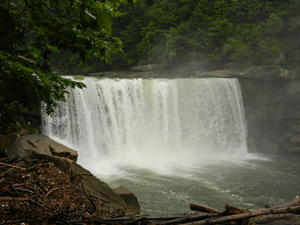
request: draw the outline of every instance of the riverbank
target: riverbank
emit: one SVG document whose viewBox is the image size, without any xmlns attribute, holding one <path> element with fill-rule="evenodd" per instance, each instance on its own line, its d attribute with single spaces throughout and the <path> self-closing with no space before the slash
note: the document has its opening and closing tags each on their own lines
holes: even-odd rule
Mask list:
<svg viewBox="0 0 300 225">
<path fill-rule="evenodd" d="M 70 221 L 106 218 L 125 215 L 127 206 L 123 199 L 106 184 L 95 177 L 88 171 L 76 163 L 78 154 L 73 150 L 56 142 L 45 136 L 38 134 L 34 135 L 26 134 L 22 135 L 11 134 L 0 137 L 0 224 L 66 224 Z"/>
<path fill-rule="evenodd" d="M 300 225 L 300 202 L 299 197 L 288 203 L 266 208 L 253 210 L 237 208 L 233 206 L 226 206 L 224 211 L 203 205 L 195 204 L 190 206 L 194 211 L 186 214 L 170 216 L 156 216 L 138 215 L 138 211 L 133 213 L 137 215 L 128 216 L 126 203 L 110 188 L 76 163 L 77 155 L 75 151 L 59 144 L 42 135 L 18 135 L 13 134 L 0 137 L 0 205 L 1 213 L 0 218 L 1 224 L 231 224 L 256 225 L 265 224 L 272 225 L 287 224 Z M 118 192 L 125 192 L 121 187 Z"/>
</svg>

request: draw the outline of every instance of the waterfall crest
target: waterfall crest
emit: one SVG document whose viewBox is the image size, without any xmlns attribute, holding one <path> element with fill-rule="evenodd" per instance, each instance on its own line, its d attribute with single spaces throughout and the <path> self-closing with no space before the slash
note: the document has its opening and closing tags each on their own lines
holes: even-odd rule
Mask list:
<svg viewBox="0 0 300 225">
<path fill-rule="evenodd" d="M 100 172 L 106 164 L 110 170 L 116 166 L 125 165 L 149 168 L 161 168 L 184 165 L 197 165 L 209 158 L 217 158 L 221 156 L 243 155 L 247 152 L 246 129 L 242 99 L 238 80 L 217 78 L 209 79 L 107 79 L 86 78 L 82 81 L 88 86 L 84 89 L 72 89 L 64 102 L 60 103 L 54 115 L 50 117 L 43 113 L 43 132 L 47 135 L 74 148 L 79 151 L 79 162 L 95 172 Z"/>
</svg>

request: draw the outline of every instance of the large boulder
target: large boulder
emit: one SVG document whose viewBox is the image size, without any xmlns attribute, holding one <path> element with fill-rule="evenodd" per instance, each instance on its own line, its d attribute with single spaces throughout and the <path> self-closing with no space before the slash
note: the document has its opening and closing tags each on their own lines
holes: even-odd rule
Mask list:
<svg viewBox="0 0 300 225">
<path fill-rule="evenodd" d="M 140 212 L 140 206 L 137 197 L 131 192 L 126 188 L 122 186 L 119 187 L 114 189 L 114 192 L 118 194 L 124 201 L 125 202 L 127 207 L 126 210 L 126 214 L 128 215 L 132 215 L 139 214 Z"/>
<path fill-rule="evenodd" d="M 6 154 L 9 158 L 14 159 L 32 158 L 34 156 L 54 156 L 72 160 L 76 162 L 78 155 L 76 151 L 61 144 L 44 135 L 40 134 L 35 135 L 29 134 L 22 135 L 16 134 L 10 134 L 6 135 L 0 136 L 0 152 Z"/>
<path fill-rule="evenodd" d="M 81 176 L 81 186 L 87 194 L 88 195 L 92 198 L 99 199 L 106 204 L 113 208 L 121 210 L 124 212 L 126 210 L 127 206 L 122 197 L 115 193 L 113 189 L 112 189 L 105 183 L 100 180 L 94 176 L 90 172 L 74 162 L 70 164 L 67 163 L 65 169 L 69 170 L 72 174 Z M 57 165 L 60 166 L 62 165 Z"/>
<path fill-rule="evenodd" d="M 294 214 L 290 214 L 286 213 L 288 214 L 273 214 L 258 216 L 250 219 L 243 225 L 300 225 L 300 215 Z"/>
</svg>

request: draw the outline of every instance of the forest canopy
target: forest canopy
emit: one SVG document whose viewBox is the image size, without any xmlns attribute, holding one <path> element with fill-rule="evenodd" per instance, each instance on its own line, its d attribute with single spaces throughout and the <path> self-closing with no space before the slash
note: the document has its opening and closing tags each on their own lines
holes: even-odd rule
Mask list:
<svg viewBox="0 0 300 225">
<path fill-rule="evenodd" d="M 126 17 L 115 21 L 116 32 L 124 42 L 124 53 L 122 58 L 116 58 L 116 62 L 122 61 L 124 65 L 132 66 L 138 63 L 155 63 L 164 62 L 170 65 L 193 60 L 199 61 L 204 60 L 223 63 L 230 62 L 257 64 L 277 64 L 288 67 L 295 67 L 300 58 L 299 52 L 300 48 L 300 0 L 294 0 L 281 1 L 275 0 L 161 0 L 141 2 L 134 7 L 125 7 Z"/>
<path fill-rule="evenodd" d="M 127 69 L 140 64 L 162 63 L 167 67 L 190 61 L 201 62 L 206 62 L 224 65 L 226 63 L 241 63 L 254 65 L 269 64 L 276 64 L 291 69 L 298 69 L 297 65 L 300 58 L 300 0 L 288 0 L 284 1 L 276 0 L 141 0 L 133 6 L 123 6 L 121 10 L 126 16 L 113 19 L 114 34 L 119 36 L 123 43 L 123 54 L 114 54 L 112 66 L 102 65 L 92 60 L 87 64 L 80 64 L 76 56 L 66 53 L 59 56 L 53 64 L 56 69 L 67 70 L 71 68 L 83 72 L 92 72 L 110 69 Z M 64 65 L 59 63 L 63 58 L 67 61 Z"/>
<path fill-rule="evenodd" d="M 35 106 L 38 110 L 39 102 L 45 103 L 47 113 L 53 112 L 57 102 L 63 100 L 68 88 L 84 87 L 83 83 L 71 81 L 63 78 L 51 72 L 48 63 L 51 54 L 62 50 L 66 50 L 78 55 L 82 61 L 92 58 L 109 62 L 112 53 L 120 51 L 121 41 L 112 35 L 112 18 L 121 16 L 123 14 L 117 9 L 122 5 L 133 1 L 121 0 L 106 1 L 86 0 L 2 0 L 0 3 L 0 35 L 1 39 L 0 44 L 0 134 L 18 130 L 27 125 L 28 121 L 24 120 L 24 115 L 32 113 Z"/>
</svg>

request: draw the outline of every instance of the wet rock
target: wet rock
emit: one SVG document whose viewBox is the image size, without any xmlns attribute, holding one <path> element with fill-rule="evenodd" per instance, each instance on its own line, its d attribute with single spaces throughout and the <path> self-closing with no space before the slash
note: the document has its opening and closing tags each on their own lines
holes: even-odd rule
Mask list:
<svg viewBox="0 0 300 225">
<path fill-rule="evenodd" d="M 125 202 L 127 206 L 126 213 L 127 215 L 138 214 L 140 213 L 140 206 L 137 197 L 131 192 L 126 188 L 122 186 L 119 187 L 114 189 L 114 192 L 118 194 Z"/>
<path fill-rule="evenodd" d="M 106 204 L 113 208 L 118 209 L 124 211 L 127 207 L 122 197 L 115 193 L 113 189 L 112 189 L 105 183 L 98 179 L 90 173 L 90 172 L 79 165 L 75 163 L 71 163 L 69 168 L 67 167 L 72 173 L 76 175 L 80 175 L 82 178 L 82 182 L 81 182 L 83 190 L 92 198 L 96 198 L 100 199 Z"/>
<path fill-rule="evenodd" d="M 9 158 L 14 159 L 32 158 L 34 155 L 47 156 L 54 156 L 72 160 L 76 162 L 78 155 L 76 151 L 61 144 L 55 141 L 48 137 L 41 134 L 37 135 L 32 135 L 26 134 L 24 135 L 10 134 L 8 135 L 1 136 L 0 141 L 0 151 L 5 153 Z"/>
<path fill-rule="evenodd" d="M 278 214 L 274 215 L 264 215 L 252 218 L 247 221 L 244 225 L 300 225 L 300 215 L 294 214 Z"/>
</svg>

